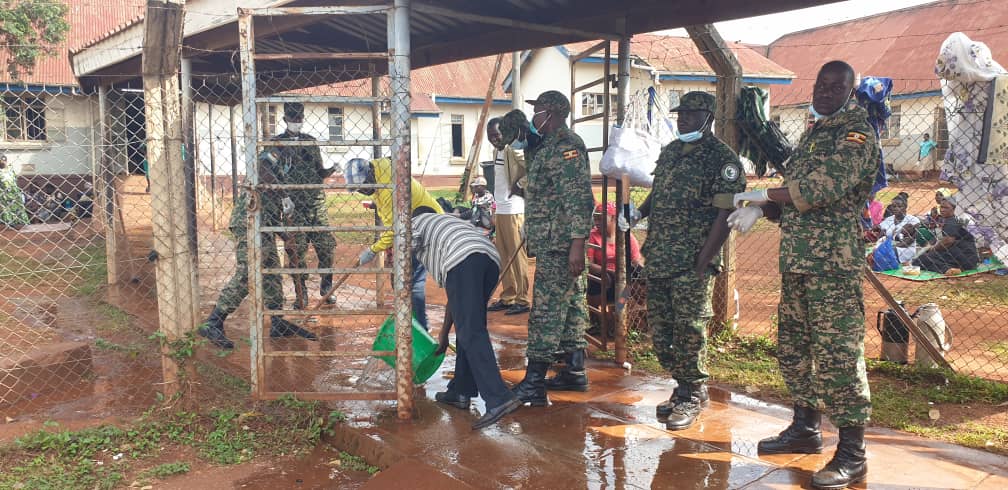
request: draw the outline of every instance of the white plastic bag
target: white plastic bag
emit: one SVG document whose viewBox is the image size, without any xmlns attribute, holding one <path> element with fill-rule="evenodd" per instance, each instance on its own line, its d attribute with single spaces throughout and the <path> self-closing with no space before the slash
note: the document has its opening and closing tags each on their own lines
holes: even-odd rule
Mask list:
<svg viewBox="0 0 1008 490">
<path fill-rule="evenodd" d="M 610 141 L 607 149 L 601 158 L 599 166 L 601 173 L 615 179 L 622 179 L 624 174 L 629 176 L 630 185 L 636 186 L 651 187 L 656 163 L 661 151 L 661 144 L 657 137 L 645 130 L 637 127 L 629 126 L 622 127 L 614 126 L 610 130 Z"/>
</svg>

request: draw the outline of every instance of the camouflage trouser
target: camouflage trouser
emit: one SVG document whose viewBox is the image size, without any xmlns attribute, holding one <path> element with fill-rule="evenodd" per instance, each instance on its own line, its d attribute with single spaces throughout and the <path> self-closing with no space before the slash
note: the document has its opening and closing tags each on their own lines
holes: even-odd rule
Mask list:
<svg viewBox="0 0 1008 490">
<path fill-rule="evenodd" d="M 568 254 L 564 252 L 547 252 L 536 255 L 536 266 L 533 291 L 533 301 L 528 323 L 528 333 L 527 356 L 530 362 L 552 362 L 554 353 L 560 351 L 569 352 L 586 348 L 587 344 L 584 338 L 584 331 L 587 324 L 587 310 L 585 304 L 584 273 L 577 277 L 570 276 L 568 264 Z"/>
<path fill-rule="evenodd" d="M 216 306 L 224 313 L 228 314 L 232 313 L 249 293 L 248 282 L 248 246 L 244 230 L 233 230 L 236 238 L 236 268 L 233 275 L 221 292 Z M 263 293 L 264 305 L 268 308 L 280 308 L 283 304 L 283 293 L 280 275 L 263 275 Z M 261 241 L 262 245 L 262 267 L 278 267 L 279 263 L 275 241 L 272 233 L 263 233 Z"/>
<path fill-rule="evenodd" d="M 692 270 L 675 278 L 647 278 L 647 318 L 653 332 L 653 346 L 660 363 L 678 382 L 691 384 L 706 381 L 708 374 L 706 370 L 706 327 L 712 316 L 711 296 L 714 279 L 710 276 L 701 283 Z"/>
<path fill-rule="evenodd" d="M 301 262 L 301 267 L 305 265 L 305 256 L 310 243 L 314 249 L 318 260 L 318 268 L 328 268 L 332 267 L 336 242 L 331 232 L 306 232 L 297 234 L 296 241 L 296 252 Z M 318 209 L 305 219 L 299 220 L 298 226 L 328 226 L 328 220 L 324 216 L 324 209 Z M 323 277 L 331 281 L 332 274 L 324 274 Z M 308 274 L 302 274 L 299 279 L 306 280 Z"/>
<path fill-rule="evenodd" d="M 783 273 L 778 319 L 778 358 L 783 377 L 795 400 L 810 407 L 824 406 L 836 427 L 863 425 L 869 420 L 871 408 L 864 356 L 864 343 L 865 329 L 861 275 L 816 275 Z"/>
</svg>

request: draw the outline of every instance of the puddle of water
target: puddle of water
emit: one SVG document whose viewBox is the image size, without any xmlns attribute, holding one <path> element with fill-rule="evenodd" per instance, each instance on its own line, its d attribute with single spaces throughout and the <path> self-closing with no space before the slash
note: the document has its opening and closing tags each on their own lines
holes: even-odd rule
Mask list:
<svg viewBox="0 0 1008 490">
<path fill-rule="evenodd" d="M 370 475 L 363 471 L 357 471 L 346 468 L 346 463 L 341 460 L 339 451 L 327 446 L 320 446 L 304 457 L 293 460 L 235 482 L 234 488 L 253 490 L 300 489 L 332 489 L 336 488 L 350 490 L 359 488 L 370 479 Z"/>
</svg>

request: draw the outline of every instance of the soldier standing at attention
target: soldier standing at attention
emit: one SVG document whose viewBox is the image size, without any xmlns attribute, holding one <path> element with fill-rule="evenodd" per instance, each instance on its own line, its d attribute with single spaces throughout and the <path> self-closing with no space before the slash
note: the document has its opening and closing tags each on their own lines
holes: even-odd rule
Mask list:
<svg viewBox="0 0 1008 490">
<path fill-rule="evenodd" d="M 280 163 L 287 173 L 286 184 L 320 184 L 335 171 L 336 167 L 324 168 L 320 151 L 317 146 L 281 146 L 271 148 L 278 156 Z M 325 192 L 320 189 L 287 191 L 295 206 L 292 226 L 329 226 L 325 202 Z M 305 232 L 296 241 L 295 250 L 302 267 L 305 263 L 305 255 L 310 244 L 314 247 L 319 268 L 332 268 L 335 243 L 332 233 L 324 231 Z M 284 106 L 284 118 L 287 130 L 271 139 L 285 141 L 315 141 L 315 137 L 301 132 L 304 115 L 303 104 L 296 102 L 286 102 Z M 332 274 L 321 274 L 320 294 L 324 294 L 332 284 Z M 302 274 L 294 278 L 303 285 L 308 275 Z M 331 297 L 325 300 L 332 303 Z"/>
<path fill-rule="evenodd" d="M 247 212 L 250 201 L 248 191 L 243 191 L 234 205 L 228 227 L 236 242 L 236 268 L 234 274 L 223 289 L 211 314 L 198 329 L 198 333 L 218 348 L 232 349 L 235 344 L 224 334 L 224 322 L 227 316 L 236 310 L 248 293 L 248 267 Z M 261 226 L 282 226 L 282 214 L 297 212 L 293 202 L 283 191 L 264 191 L 260 194 Z M 286 175 L 276 155 L 267 150 L 261 154 L 258 162 L 259 182 L 265 184 L 284 183 Z M 284 305 L 283 289 L 280 276 L 266 273 L 263 277 L 263 296 L 265 309 L 280 310 Z M 299 336 L 312 340 L 318 340 L 313 333 L 285 320 L 275 314 L 271 319 L 270 338 Z M 262 268 L 280 267 L 273 233 L 261 233 Z"/>
<path fill-rule="evenodd" d="M 755 190 L 735 195 L 734 203 L 749 202 L 730 215 L 729 224 L 745 233 L 761 217 L 781 221 L 780 253 L 781 295 L 778 317 L 778 358 L 782 374 L 794 400 L 794 421 L 776 437 L 761 440 L 757 449 L 761 454 L 822 452 L 819 405 L 824 405 L 839 433 L 839 444 L 831 461 L 812 476 L 812 487 L 820 489 L 839 489 L 864 480 L 867 473 L 864 428 L 872 411 L 864 358 L 865 323 L 861 274 L 865 264 L 859 219 L 860 211 L 870 193 L 878 167 L 878 144 L 864 108 L 848 106 L 855 84 L 855 71 L 843 61 L 831 61 L 820 68 L 814 87 L 810 110 L 816 121 L 801 138 L 783 174 L 786 187 Z"/>
<path fill-rule="evenodd" d="M 585 242 L 592 228 L 593 200 L 589 163 L 583 140 L 566 126 L 565 120 L 571 110 L 569 100 L 558 91 L 546 91 L 528 102 L 535 108 L 529 132 L 541 134 L 542 140 L 534 154 L 527 162 L 526 215 L 525 229 L 530 255 L 535 255 L 537 262 L 534 280 L 532 309 L 529 317 L 527 354 L 528 364 L 524 379 L 512 389 L 519 399 L 534 406 L 546 406 L 549 402 L 545 389 L 585 391 L 589 388 L 585 367 L 585 349 L 584 330 L 587 323 L 587 313 L 584 294 Z M 566 366 L 548 382 L 545 377 L 554 355 L 559 349 L 566 353 Z"/>
<path fill-rule="evenodd" d="M 708 401 L 706 361 L 707 325 L 713 315 L 711 300 L 714 278 L 721 268 L 721 248 L 730 231 L 726 219 L 733 208 L 732 197 L 745 189 L 745 176 L 737 154 L 711 132 L 715 109 L 715 96 L 695 90 L 684 95 L 676 108 L 679 139 L 665 146 L 657 163 L 652 191 L 632 217 L 634 221 L 649 215 L 648 235 L 642 250 L 646 261 L 648 322 L 652 326 L 654 350 L 661 364 L 678 383 L 668 401 L 656 406 L 658 420 L 664 420 L 668 431 L 690 428 Z M 624 231 L 630 227 L 621 216 L 621 227 Z"/>
</svg>

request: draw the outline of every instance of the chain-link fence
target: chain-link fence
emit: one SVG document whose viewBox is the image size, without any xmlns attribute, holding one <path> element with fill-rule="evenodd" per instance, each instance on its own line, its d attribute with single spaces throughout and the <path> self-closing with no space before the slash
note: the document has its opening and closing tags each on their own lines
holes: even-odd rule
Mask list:
<svg viewBox="0 0 1008 490">
<path fill-rule="evenodd" d="M 1008 311 L 1008 279 L 1003 262 L 1003 229 L 998 228 L 1007 209 L 1000 196 L 1005 162 L 992 158 L 982 163 L 987 147 L 987 135 L 996 133 L 984 119 L 987 99 L 976 100 L 990 89 L 946 91 L 943 96 L 941 81 L 894 80 L 895 91 L 889 99 L 890 116 L 879 125 L 879 136 L 888 182 L 863 209 L 864 256 L 873 261 L 893 243 L 892 264 L 876 264 L 876 277 L 908 311 L 956 371 L 997 380 L 1008 380 L 1008 329 L 1002 320 Z M 728 303 L 729 318 L 737 315 L 737 330 L 740 335 L 775 336 L 780 284 L 778 265 L 780 226 L 763 220 L 749 233 L 736 236 L 734 267 L 737 289 L 713 300 Z M 931 365 L 926 352 L 894 316 L 885 314 L 890 308 L 875 289 L 865 280 L 866 352 L 869 357 Z M 768 118 L 778 126 L 793 146 L 814 120 L 808 109 L 811 90 L 769 89 Z M 747 162 L 748 188 L 781 187 L 782 178 L 771 166 L 764 175 L 754 175 L 755 167 Z M 642 292 L 629 299 L 627 327 L 647 332 L 645 313 L 633 309 L 645 307 Z M 648 189 L 632 188 L 632 200 L 639 205 L 647 195 Z M 646 238 L 646 224 L 633 231 L 641 242 Z M 672 89 L 667 98 L 674 101 L 683 92 Z"/>
</svg>

